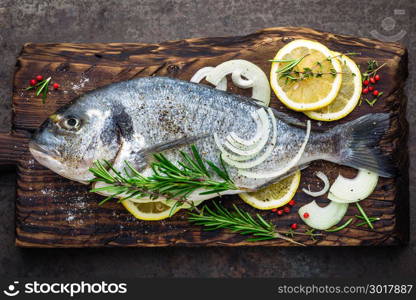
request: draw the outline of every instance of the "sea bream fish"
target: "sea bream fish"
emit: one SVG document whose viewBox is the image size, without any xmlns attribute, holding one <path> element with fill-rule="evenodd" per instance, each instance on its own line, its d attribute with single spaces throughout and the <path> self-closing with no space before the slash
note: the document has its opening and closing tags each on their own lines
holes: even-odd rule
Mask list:
<svg viewBox="0 0 416 300">
<path fill-rule="evenodd" d="M 162 152 L 171 162 L 180 161 L 180 150 L 189 152 L 190 146 L 195 143 L 203 158 L 218 164 L 222 152 L 231 179 L 242 190 L 255 190 L 273 183 L 306 166 L 316 160 L 324 160 L 356 168 L 363 168 L 376 172 L 381 176 L 390 177 L 394 174 L 393 168 L 377 146 L 380 139 L 389 126 L 389 114 L 369 114 L 348 123 L 336 126 L 327 131 L 311 131 L 309 138 L 305 140 L 307 131 L 304 123 L 272 108 L 264 108 L 253 99 L 218 90 L 205 85 L 163 77 L 147 77 L 112 84 L 85 94 L 60 109 L 46 120 L 34 135 L 29 145 L 32 154 L 38 162 L 64 177 L 86 184 L 93 176 L 89 169 L 96 160 L 107 160 L 117 168 L 122 169 L 126 160 L 142 173 L 150 175 L 152 171 L 150 167 L 153 154 Z M 259 142 L 244 145 L 244 141 L 260 140 L 259 130 L 268 134 L 259 152 L 245 157 Z M 244 153 L 236 153 L 229 149 L 226 154 L 221 151 L 229 145 L 230 135 L 235 138 L 233 142 L 240 142 Z M 293 161 L 306 140 L 306 145 L 300 158 L 286 173 L 270 177 Z M 263 122 L 267 118 L 267 123 L 258 122 L 261 115 Z M 229 191 L 224 194 L 238 193 L 240 191 Z"/>
</svg>

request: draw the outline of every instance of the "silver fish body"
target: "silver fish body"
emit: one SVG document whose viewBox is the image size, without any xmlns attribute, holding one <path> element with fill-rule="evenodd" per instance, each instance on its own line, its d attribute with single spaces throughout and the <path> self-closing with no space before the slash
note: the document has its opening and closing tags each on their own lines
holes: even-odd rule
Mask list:
<svg viewBox="0 0 416 300">
<path fill-rule="evenodd" d="M 188 151 L 191 144 L 196 144 L 203 158 L 218 163 L 221 152 L 214 138 L 214 132 L 221 142 L 225 142 L 227 135 L 232 132 L 244 139 L 250 139 L 256 132 L 257 126 L 252 116 L 253 112 L 263 108 L 252 99 L 221 91 L 202 85 L 179 80 L 161 77 L 148 77 L 113 84 L 83 95 L 48 118 L 34 136 L 30 144 L 30 149 L 34 157 L 42 164 L 59 174 L 70 179 L 86 183 L 93 176 L 88 170 L 94 161 L 105 159 L 121 168 L 124 161 L 128 161 L 144 174 L 151 174 L 150 165 L 153 153 L 161 152 L 173 162 L 180 160 L 179 150 Z M 326 132 L 312 131 L 304 152 L 296 165 L 289 171 L 283 175 L 271 178 L 251 178 L 241 175 L 238 168 L 227 164 L 227 170 L 236 186 L 246 189 L 254 190 L 272 183 L 315 160 L 322 159 L 357 168 L 366 168 L 377 172 L 383 176 L 391 176 L 393 172 L 390 166 L 380 155 L 376 144 L 389 124 L 389 116 L 385 114 L 371 114 Z M 273 143 L 273 151 L 266 161 L 248 170 L 254 172 L 272 172 L 285 167 L 295 156 L 305 139 L 305 125 L 284 114 L 271 109 L 276 121 L 277 138 L 275 142 L 269 139 L 267 143 Z"/>
</svg>

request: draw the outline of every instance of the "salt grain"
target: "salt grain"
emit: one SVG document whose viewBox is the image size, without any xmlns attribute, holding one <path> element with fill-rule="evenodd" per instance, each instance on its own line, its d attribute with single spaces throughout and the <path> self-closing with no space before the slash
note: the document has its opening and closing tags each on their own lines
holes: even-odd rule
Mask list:
<svg viewBox="0 0 416 300">
<path fill-rule="evenodd" d="M 76 91 L 77 90 L 81 89 L 85 87 L 85 84 L 89 82 L 89 78 L 81 78 L 80 82 L 77 84 L 72 84 L 72 89 Z"/>
<path fill-rule="evenodd" d="M 68 212 L 68 216 L 67 216 L 66 220 L 69 221 L 69 222 L 74 220 L 75 218 L 74 214 L 73 216 L 70 212 Z"/>
</svg>

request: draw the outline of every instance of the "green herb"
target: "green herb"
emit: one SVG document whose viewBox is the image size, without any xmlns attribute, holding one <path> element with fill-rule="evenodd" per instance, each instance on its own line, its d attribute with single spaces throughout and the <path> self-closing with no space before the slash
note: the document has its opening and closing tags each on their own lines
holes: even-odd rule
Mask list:
<svg viewBox="0 0 416 300">
<path fill-rule="evenodd" d="M 308 54 L 305 55 L 297 59 L 279 60 L 269 60 L 272 62 L 287 63 L 286 65 L 276 71 L 276 73 L 280 74 L 279 79 L 285 78 L 285 84 L 286 84 L 306 79 L 315 77 L 317 78 L 327 74 L 335 77 L 338 74 L 345 74 L 345 72 L 338 72 L 334 69 L 330 68 L 330 72 L 322 72 L 322 63 L 318 61 L 315 64 L 321 69 L 317 71 L 313 71 L 311 68 L 305 67 L 301 70 L 297 70 L 295 69 L 299 64 Z M 327 60 L 330 61 L 335 57 L 339 56 L 339 55 L 332 57 L 328 57 Z"/>
<path fill-rule="evenodd" d="M 189 212 L 189 221 L 197 225 L 204 226 L 205 230 L 210 231 L 220 229 L 227 229 L 233 232 L 237 232 L 243 235 L 251 235 L 252 237 L 248 238 L 247 241 L 259 241 L 275 239 L 282 239 L 298 245 L 306 246 L 303 244 L 295 241 L 286 235 L 301 235 L 318 236 L 321 234 L 307 233 L 302 233 L 286 231 L 278 231 L 276 226 L 266 221 L 258 213 L 254 218 L 247 212 L 238 208 L 237 206 L 233 205 L 233 211 L 229 210 L 214 201 L 213 203 L 215 210 L 211 209 L 206 205 L 205 205 L 200 213 Z"/>
<path fill-rule="evenodd" d="M 367 98 L 361 98 L 360 101 L 360 106 L 362 102 L 362 100 L 365 100 L 369 106 L 370 105 L 372 108 L 375 104 L 380 98 L 380 97 L 385 93 L 381 92 L 379 94 L 372 99 L 370 100 Z"/>
<path fill-rule="evenodd" d="M 36 96 L 39 96 L 41 93 L 42 95 L 42 103 L 45 104 L 46 99 L 48 91 L 49 91 L 49 86 L 51 79 L 51 77 L 48 77 L 48 78 L 37 83 L 36 85 L 27 87 L 25 90 L 29 90 L 36 89 Z"/>
<path fill-rule="evenodd" d="M 382 220 L 378 217 L 368 217 L 368 220 L 372 223 L 376 222 L 380 220 Z M 361 222 L 357 224 L 355 224 L 355 226 L 360 227 L 366 225 L 368 225 L 367 221 L 363 221 L 365 222 Z M 355 215 L 356 218 L 363 220 L 365 220 L 365 218 L 364 217 L 359 215 Z"/>
<path fill-rule="evenodd" d="M 281 78 L 282 78 L 286 77 L 286 81 L 290 80 L 293 81 L 297 80 L 295 77 L 290 75 L 294 70 L 294 69 L 308 54 L 296 59 L 286 60 L 269 60 L 272 62 L 276 62 L 287 63 L 285 66 L 280 69 L 279 68 L 276 72 L 281 74 L 280 77 Z M 299 72 L 297 72 L 297 75 L 299 75 Z"/>
<path fill-rule="evenodd" d="M 369 217 L 367 218 L 371 221 L 378 221 L 381 219 L 378 217 Z M 359 215 L 355 215 L 356 218 L 363 220 L 365 220 L 365 218 L 363 216 Z"/>
<path fill-rule="evenodd" d="M 373 230 L 372 223 L 380 220 L 380 218 L 376 217 L 368 217 L 363 209 L 359 204 L 360 203 L 356 203 L 357 207 L 361 214 L 362 215 L 356 215 L 354 216 L 358 219 L 363 220 L 365 221 L 354 225 L 359 227 L 361 226 L 366 225 L 369 225 Z M 352 223 L 354 219 L 353 218 L 349 218 L 345 223 L 337 227 L 330 229 L 324 230 L 327 232 L 336 232 L 340 231 L 348 226 Z"/>
<path fill-rule="evenodd" d="M 104 182 L 108 186 L 92 189 L 91 192 L 106 192 L 112 195 L 102 200 L 100 204 L 119 196 L 124 195 L 119 201 L 134 198 L 150 197 L 152 199 L 163 197 L 184 203 L 187 202 L 187 197 L 194 191 L 201 189 L 200 195 L 215 194 L 228 190 L 236 190 L 238 189 L 231 180 L 221 159 L 221 166 L 216 165 L 210 161 L 202 159 L 195 145 L 191 145 L 192 155 L 181 151 L 182 160 L 177 166 L 171 162 L 161 153 L 154 155 L 155 161 L 150 164 L 154 174 L 150 176 L 146 177 L 142 175 L 132 166 L 127 161 L 124 170 L 124 174 L 114 169 L 112 165 L 106 161 L 96 161 L 90 170 L 95 177 L 91 182 Z M 214 175 L 222 180 L 213 179 Z"/>
<path fill-rule="evenodd" d="M 361 206 L 357 201 L 356 204 L 356 205 L 363 218 L 368 225 L 371 229 L 374 229 L 374 227 L 372 223 L 369 219 L 365 212 Z"/>
<path fill-rule="evenodd" d="M 363 74 L 362 72 L 363 81 L 369 81 L 371 77 L 372 77 L 376 76 L 378 71 L 386 65 L 386 63 L 383 63 L 380 67 L 376 60 L 369 60 L 367 63 L 367 69 Z M 361 105 L 364 100 L 369 106 L 373 107 L 380 98 L 384 93 L 380 92 L 375 96 L 371 93 L 369 98 L 362 96 L 360 99 L 359 105 Z"/>
<path fill-rule="evenodd" d="M 335 77 L 337 74 L 336 70 L 332 68 L 330 70 L 330 74 Z"/>
<path fill-rule="evenodd" d="M 169 213 L 169 217 L 173 216 L 174 212 L 175 214 L 176 209 L 182 206 L 184 202 L 182 201 L 175 201 L 171 208 L 170 209 Z M 191 204 L 191 209 L 193 209 L 197 210 L 192 201 L 191 203 L 187 202 L 187 203 Z"/>
<path fill-rule="evenodd" d="M 342 225 L 338 227 L 331 229 L 325 230 L 328 232 L 336 232 L 341 230 L 347 227 L 353 220 L 353 218 L 351 218 L 348 220 Z"/>
<path fill-rule="evenodd" d="M 315 229 L 313 228 L 308 229 L 305 233 L 305 234 L 310 236 L 311 239 L 315 241 L 316 239 L 315 237 L 319 235 L 323 235 L 321 234 L 317 234 L 313 233 L 315 232 Z"/>
<path fill-rule="evenodd" d="M 378 71 L 386 65 L 386 63 L 383 63 L 380 67 L 376 60 L 369 60 L 367 63 L 367 68 L 366 72 L 362 73 L 363 79 L 363 80 L 367 80 L 371 77 L 376 75 Z"/>
<path fill-rule="evenodd" d="M 295 236 L 295 232 L 291 227 L 287 232 L 286 230 L 284 234 L 293 238 Z"/>
<path fill-rule="evenodd" d="M 365 220 L 364 222 L 362 222 L 355 224 L 355 226 L 360 227 L 365 225 L 369 225 L 368 224 Z M 374 222 L 372 221 L 370 220 L 370 222 Z"/>
</svg>

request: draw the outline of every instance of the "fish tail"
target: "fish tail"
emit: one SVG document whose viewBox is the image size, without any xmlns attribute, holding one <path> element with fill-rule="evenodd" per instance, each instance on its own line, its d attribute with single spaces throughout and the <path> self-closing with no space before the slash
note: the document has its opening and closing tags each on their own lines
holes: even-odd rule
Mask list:
<svg viewBox="0 0 416 300">
<path fill-rule="evenodd" d="M 380 141 L 389 128 L 390 120 L 390 115 L 385 113 L 375 113 L 366 115 L 348 123 L 337 126 L 333 129 L 339 144 L 339 159 L 338 163 L 358 169 L 363 168 L 377 173 L 383 177 L 394 177 L 397 171 L 390 157 L 383 154 L 380 148 Z"/>
</svg>

